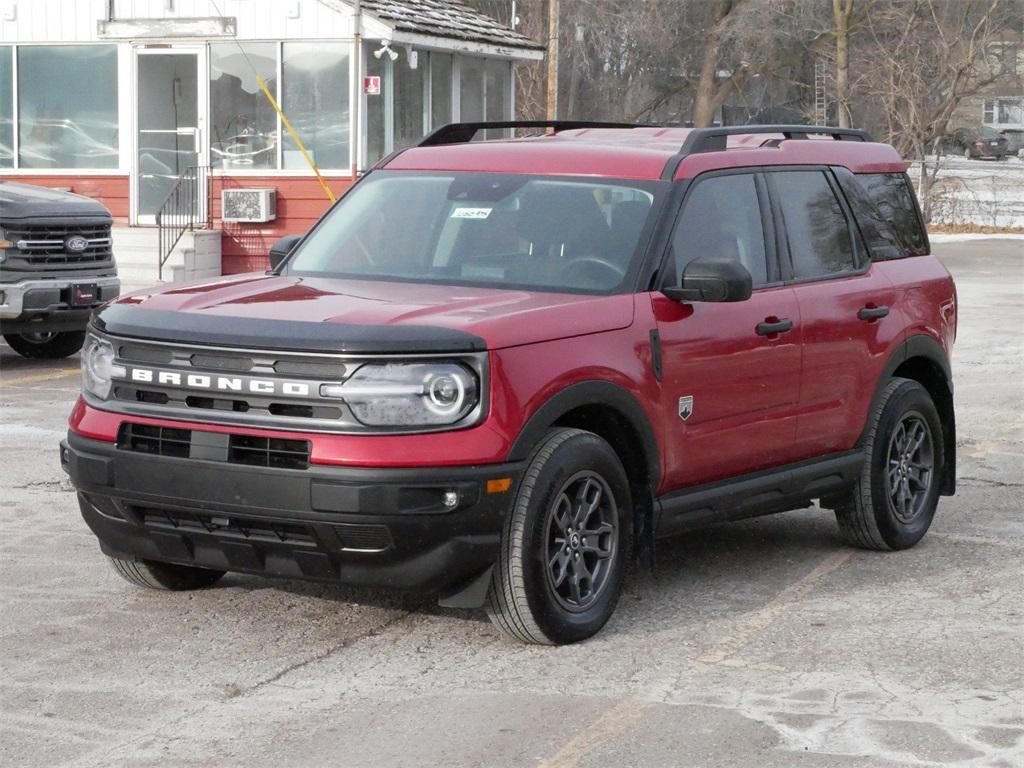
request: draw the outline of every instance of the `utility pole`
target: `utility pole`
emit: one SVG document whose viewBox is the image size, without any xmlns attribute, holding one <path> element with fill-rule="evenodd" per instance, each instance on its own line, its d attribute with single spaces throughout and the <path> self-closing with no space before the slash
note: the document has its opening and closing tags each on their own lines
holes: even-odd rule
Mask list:
<svg viewBox="0 0 1024 768">
<path fill-rule="evenodd" d="M 549 0 L 548 36 L 547 53 L 548 60 L 547 83 L 547 119 L 552 120 L 557 119 L 558 69 L 559 26 L 559 0 Z"/>
</svg>

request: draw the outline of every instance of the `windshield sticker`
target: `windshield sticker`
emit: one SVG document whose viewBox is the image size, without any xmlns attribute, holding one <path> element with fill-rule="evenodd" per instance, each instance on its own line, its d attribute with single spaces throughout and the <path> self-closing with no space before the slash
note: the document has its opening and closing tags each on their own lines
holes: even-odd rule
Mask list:
<svg viewBox="0 0 1024 768">
<path fill-rule="evenodd" d="M 493 209 L 492 208 L 472 207 L 457 207 L 452 212 L 450 218 L 457 219 L 476 219 L 478 220 L 487 219 Z"/>
</svg>

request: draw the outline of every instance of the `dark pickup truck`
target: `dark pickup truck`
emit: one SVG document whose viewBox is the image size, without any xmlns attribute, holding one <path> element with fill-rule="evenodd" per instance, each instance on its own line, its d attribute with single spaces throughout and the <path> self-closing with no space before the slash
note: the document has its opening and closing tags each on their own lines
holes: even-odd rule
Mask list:
<svg viewBox="0 0 1024 768">
<path fill-rule="evenodd" d="M 73 354 L 81 348 L 90 312 L 96 306 L 119 295 L 120 286 L 112 249 L 110 212 L 101 204 L 84 196 L 33 185 L 0 181 L 0 332 L 11 347 L 24 357 L 57 358 Z"/>
</svg>

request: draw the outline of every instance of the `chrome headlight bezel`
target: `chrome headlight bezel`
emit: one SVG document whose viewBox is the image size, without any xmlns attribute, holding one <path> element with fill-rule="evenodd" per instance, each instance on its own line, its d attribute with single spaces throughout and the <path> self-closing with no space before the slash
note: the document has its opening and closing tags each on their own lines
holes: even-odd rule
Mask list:
<svg viewBox="0 0 1024 768">
<path fill-rule="evenodd" d="M 480 371 L 462 361 L 447 359 L 395 360 L 365 361 L 341 384 L 325 386 L 320 390 L 322 395 L 342 400 L 359 423 L 371 429 L 400 430 L 432 430 L 465 426 L 477 421 L 484 404 L 483 376 Z"/>
<path fill-rule="evenodd" d="M 109 397 L 115 377 L 123 377 L 125 373 L 125 367 L 115 364 L 116 352 L 112 343 L 89 332 L 87 336 L 80 355 L 81 359 L 82 387 L 83 391 L 101 400 L 105 400 Z"/>
</svg>

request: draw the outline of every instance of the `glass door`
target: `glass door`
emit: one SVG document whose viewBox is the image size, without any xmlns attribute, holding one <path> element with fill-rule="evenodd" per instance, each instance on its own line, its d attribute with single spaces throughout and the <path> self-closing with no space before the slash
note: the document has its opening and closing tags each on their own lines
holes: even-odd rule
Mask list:
<svg viewBox="0 0 1024 768">
<path fill-rule="evenodd" d="M 136 146 L 134 175 L 135 218 L 139 224 L 155 224 L 155 216 L 168 195 L 184 174 L 189 176 L 185 183 L 197 183 L 196 178 L 205 179 L 203 175 L 186 172 L 202 164 L 203 82 L 200 78 L 201 51 L 196 49 L 137 49 L 137 85 Z M 205 206 L 205 190 L 197 190 L 194 198 L 200 206 Z M 196 211 L 201 218 L 205 211 Z"/>
</svg>

